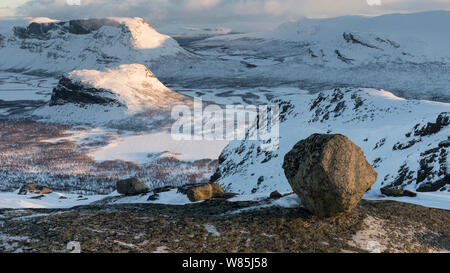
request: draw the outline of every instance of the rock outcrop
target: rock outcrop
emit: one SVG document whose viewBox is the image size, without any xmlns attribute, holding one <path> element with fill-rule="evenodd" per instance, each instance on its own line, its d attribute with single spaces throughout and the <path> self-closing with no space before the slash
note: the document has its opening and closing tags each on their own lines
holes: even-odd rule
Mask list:
<svg viewBox="0 0 450 273">
<path fill-rule="evenodd" d="M 191 202 L 195 202 L 199 201 L 208 200 L 219 197 L 224 197 L 225 193 L 223 189 L 220 185 L 213 183 L 203 185 L 189 188 L 186 193 L 188 197 Z"/>
<path fill-rule="evenodd" d="M 380 189 L 380 190 L 383 195 L 393 197 L 416 197 L 417 195 L 417 194 L 411 191 L 388 187 L 384 187 Z"/>
<path fill-rule="evenodd" d="M 51 98 L 49 105 L 52 106 L 63 105 L 67 103 L 71 103 L 83 105 L 89 104 L 93 104 L 117 106 L 122 106 L 124 105 L 114 98 L 114 94 L 112 91 L 101 88 L 94 88 L 80 82 L 74 81 L 64 75 L 60 80 L 57 86 L 53 90 Z"/>
<path fill-rule="evenodd" d="M 117 182 L 117 189 L 118 193 L 128 196 L 132 196 L 142 194 L 148 193 L 150 191 L 147 185 L 142 182 L 137 178 L 132 178 L 123 180 Z"/>
<path fill-rule="evenodd" d="M 311 212 L 321 217 L 333 217 L 341 214 L 348 213 L 357 205 L 366 191 L 370 189 L 377 179 L 377 174 L 374 169 L 367 161 L 362 150 L 345 136 L 341 135 L 315 134 L 297 143 L 290 152 L 285 155 L 283 167 L 284 171 L 289 183 L 295 192 L 301 199 L 303 205 Z"/>
<path fill-rule="evenodd" d="M 27 184 L 23 186 L 20 189 L 18 194 L 20 195 L 37 194 L 48 194 L 53 192 L 53 190 L 49 188 L 42 186 L 41 186 L 34 184 Z"/>
<path fill-rule="evenodd" d="M 30 23 L 27 27 L 14 27 L 14 35 L 21 39 L 32 39 L 47 40 L 51 38 L 52 31 L 59 31 L 59 33 L 68 33 L 78 35 L 83 35 L 88 34 L 94 31 L 98 31 L 101 27 L 114 27 L 118 28 L 121 24 L 116 20 L 106 18 L 102 19 L 93 19 L 75 20 L 71 20 L 67 22 L 61 22 L 39 23 L 34 22 Z"/>
</svg>

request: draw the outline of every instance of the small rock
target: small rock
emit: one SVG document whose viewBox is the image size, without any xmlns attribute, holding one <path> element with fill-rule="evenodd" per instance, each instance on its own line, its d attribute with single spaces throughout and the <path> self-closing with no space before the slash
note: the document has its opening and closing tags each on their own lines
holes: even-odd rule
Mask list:
<svg viewBox="0 0 450 273">
<path fill-rule="evenodd" d="M 22 186 L 18 193 L 19 195 L 38 194 L 48 194 L 53 192 L 54 191 L 46 187 L 33 184 L 27 184 L 23 186 Z"/>
<path fill-rule="evenodd" d="M 187 192 L 187 195 L 190 201 L 193 202 L 206 200 L 210 200 L 217 197 L 223 197 L 225 193 L 223 189 L 220 185 L 214 183 L 210 183 L 204 185 L 191 187 Z"/>
<path fill-rule="evenodd" d="M 278 199 L 283 197 L 283 195 L 277 191 L 275 191 L 271 193 L 270 196 L 271 199 Z"/>
<path fill-rule="evenodd" d="M 411 191 L 407 190 L 403 190 L 390 187 L 385 187 L 380 189 L 381 193 L 384 195 L 392 197 L 416 197 L 417 195 L 417 194 Z"/>
<path fill-rule="evenodd" d="M 239 194 L 233 193 L 224 193 L 222 197 L 222 198 L 227 199 L 229 199 L 237 196 Z"/>
<path fill-rule="evenodd" d="M 154 194 L 159 193 L 167 192 L 173 189 L 177 189 L 177 187 L 171 186 L 167 186 L 165 187 L 157 188 L 153 190 L 152 189 L 153 193 L 156 193 Z"/>
<path fill-rule="evenodd" d="M 158 200 L 159 196 L 159 195 L 160 194 L 156 193 L 150 196 L 149 197 L 147 200 L 148 201 L 154 201 Z"/>
<path fill-rule="evenodd" d="M 150 190 L 147 185 L 142 182 L 137 178 L 129 178 L 131 179 L 122 180 L 117 182 L 117 189 L 118 193 L 123 194 L 121 195 L 131 196 L 148 193 Z"/>
<path fill-rule="evenodd" d="M 315 134 L 297 143 L 289 153 L 285 155 L 283 167 L 288 181 L 296 194 L 300 197 L 302 204 L 310 211 L 320 217 L 333 217 L 350 212 L 359 202 L 364 194 L 375 182 L 377 178 L 377 174 L 374 169 L 367 161 L 362 150 L 345 136 L 340 135 Z"/>
<path fill-rule="evenodd" d="M 43 198 L 44 197 L 46 196 L 44 195 L 40 195 L 38 196 L 31 197 L 28 199 L 35 199 L 39 200 Z"/>
</svg>

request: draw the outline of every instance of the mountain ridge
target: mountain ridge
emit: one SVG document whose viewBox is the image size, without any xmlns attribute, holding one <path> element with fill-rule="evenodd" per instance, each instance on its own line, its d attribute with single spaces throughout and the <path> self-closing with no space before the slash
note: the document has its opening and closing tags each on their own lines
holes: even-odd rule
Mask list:
<svg viewBox="0 0 450 273">
<path fill-rule="evenodd" d="M 262 77 L 280 81 L 290 81 L 305 82 L 305 89 L 310 89 L 309 86 L 320 86 L 326 84 L 328 89 L 338 86 L 364 87 L 389 90 L 402 97 L 410 99 L 425 99 L 446 102 L 450 102 L 449 91 L 450 81 L 448 74 L 450 67 L 450 56 L 449 52 L 450 40 L 446 26 L 450 25 L 450 11 L 404 14 L 396 14 L 373 17 L 350 16 L 324 19 L 305 19 L 295 22 L 286 23 L 273 30 L 256 33 L 225 35 L 211 38 L 193 43 L 192 48 L 209 53 L 221 52 L 224 56 L 244 54 L 242 61 L 251 67 L 247 73 L 247 77 Z"/>
<path fill-rule="evenodd" d="M 30 73 L 62 74 L 81 69 L 100 69 L 125 64 L 140 63 L 148 66 L 166 59 L 184 57 L 192 55 L 181 47 L 169 36 L 160 34 L 141 18 L 128 18 L 110 17 L 102 19 L 85 19 L 65 21 L 41 20 L 33 21 L 33 19 L 28 19 L 29 25 L 26 20 L 0 22 L 0 54 L 5 57 L 0 66 L 0 70 L 19 71 Z"/>
</svg>

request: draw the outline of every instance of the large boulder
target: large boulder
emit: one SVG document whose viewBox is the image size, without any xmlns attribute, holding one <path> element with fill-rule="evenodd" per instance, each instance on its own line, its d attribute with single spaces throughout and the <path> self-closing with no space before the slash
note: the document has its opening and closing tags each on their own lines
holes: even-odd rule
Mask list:
<svg viewBox="0 0 450 273">
<path fill-rule="evenodd" d="M 377 174 L 374 169 L 367 161 L 362 150 L 355 144 L 346 137 L 342 135 L 315 134 L 297 143 L 290 152 L 285 155 L 283 167 L 286 176 L 295 193 L 300 197 L 303 205 L 311 212 L 320 217 L 333 217 L 350 212 L 357 204 L 361 199 L 365 192 L 370 189 L 377 179 Z"/>
<path fill-rule="evenodd" d="M 23 186 L 22 186 L 19 191 L 18 193 L 19 195 L 38 194 L 48 194 L 53 192 L 53 190 L 49 188 L 42 186 L 34 184 L 27 184 Z"/>
<path fill-rule="evenodd" d="M 206 200 L 210 200 L 214 198 L 222 197 L 226 194 L 225 193 L 223 189 L 220 185 L 213 183 L 208 183 L 210 184 L 206 184 L 189 188 L 186 193 L 190 201 L 193 202 Z"/>
<path fill-rule="evenodd" d="M 117 182 L 117 189 L 118 193 L 123 194 L 121 195 L 131 196 L 148 193 L 150 190 L 148 186 L 142 182 L 137 178 L 133 178 L 122 180 Z"/>
</svg>

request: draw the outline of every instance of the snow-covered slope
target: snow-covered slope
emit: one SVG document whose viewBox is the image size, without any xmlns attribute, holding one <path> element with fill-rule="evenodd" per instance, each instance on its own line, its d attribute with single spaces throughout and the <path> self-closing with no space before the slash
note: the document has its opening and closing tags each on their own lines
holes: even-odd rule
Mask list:
<svg viewBox="0 0 450 273">
<path fill-rule="evenodd" d="M 33 114 L 49 121 L 68 124 L 92 124 L 105 123 L 116 120 L 122 120 L 139 115 L 143 118 L 150 120 L 158 115 L 170 113 L 171 109 L 174 105 L 183 104 L 190 105 L 191 100 L 184 96 L 164 86 L 154 75 L 151 71 L 144 66 L 139 64 L 121 65 L 117 68 L 103 71 L 93 70 L 79 70 L 69 73 L 61 78 L 58 84 L 54 89 L 49 104 L 34 111 Z"/>
<path fill-rule="evenodd" d="M 220 36 L 197 42 L 195 46 L 208 52 L 209 48 L 225 48 L 227 55 L 247 55 L 241 60 L 251 67 L 247 77 L 261 76 L 292 81 L 304 82 L 304 88 L 310 90 L 310 86 L 345 86 L 364 87 L 390 90 L 394 93 L 406 98 L 425 99 L 450 102 L 450 79 L 449 75 L 450 63 L 450 33 L 448 29 L 450 22 L 450 11 L 433 11 L 411 14 L 393 14 L 375 17 L 352 16 L 324 19 L 303 19 L 297 22 L 288 22 L 273 30 L 259 33 Z"/>
<path fill-rule="evenodd" d="M 318 94 L 283 97 L 273 102 L 280 105 L 280 148 L 272 152 L 264 152 L 261 148 L 260 142 L 247 139 L 243 141 L 234 141 L 225 149 L 219 159 L 220 166 L 213 178 L 230 191 L 245 194 L 268 194 L 273 191 L 288 192 L 292 191 L 285 177 L 282 167 L 284 155 L 299 141 L 315 133 L 339 133 L 347 136 L 363 149 L 368 161 L 373 164 L 378 174 L 378 180 L 370 193 L 380 196 L 379 188 L 383 186 L 392 186 L 421 192 L 450 191 L 450 160 L 449 156 L 450 144 L 450 104 L 426 101 L 406 100 L 395 96 L 388 91 L 368 89 L 342 88 L 323 92 Z M 249 136 L 253 135 L 256 129 L 252 127 Z"/>
<path fill-rule="evenodd" d="M 0 21 L 0 53 L 1 57 L 0 70 L 14 70 L 30 72 L 38 72 L 62 74 L 78 69 L 99 69 L 124 64 L 139 63 L 147 65 L 172 57 L 189 56 L 187 52 L 179 46 L 177 42 L 170 37 L 159 33 L 140 18 L 114 18 L 73 20 L 65 22 L 61 22 L 43 18 L 32 18 L 28 20 L 6 21 Z"/>
</svg>

